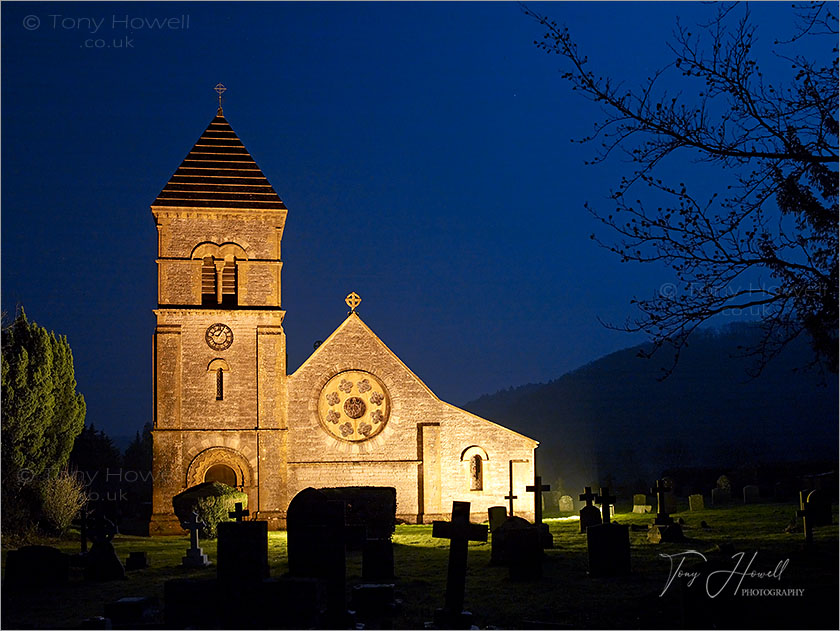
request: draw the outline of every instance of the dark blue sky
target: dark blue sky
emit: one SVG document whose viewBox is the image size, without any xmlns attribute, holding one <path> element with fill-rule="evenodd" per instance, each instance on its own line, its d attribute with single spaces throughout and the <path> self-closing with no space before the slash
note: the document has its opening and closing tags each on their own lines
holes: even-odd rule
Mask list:
<svg viewBox="0 0 840 631">
<path fill-rule="evenodd" d="M 584 167 L 596 148 L 570 143 L 590 130 L 599 112 L 559 79 L 559 59 L 540 53 L 532 43 L 543 31 L 513 3 L 235 3 L 2 3 L 2 303 L 8 314 L 22 303 L 33 320 L 68 337 L 74 352 L 78 383 L 88 402 L 88 420 L 114 434 L 130 434 L 151 417 L 151 341 L 155 300 L 155 229 L 149 206 L 215 113 L 215 83 L 226 84 L 225 115 L 289 208 L 284 241 L 283 296 L 291 373 L 346 316 L 345 295 L 354 289 L 362 296 L 361 317 L 442 398 L 457 404 L 507 386 L 552 379 L 601 355 L 641 340 L 603 328 L 596 318 L 619 322 L 632 313 L 629 298 L 653 293 L 671 277 L 662 270 L 626 266 L 588 239 L 597 226 L 583 208 L 584 200 L 600 205 L 627 166 L 616 160 L 602 167 Z M 678 16 L 689 25 L 710 18 L 713 8 L 699 3 L 597 3 L 531 5 L 568 25 L 598 71 L 637 83 L 673 56 L 665 48 Z M 750 3 L 765 44 L 790 31 L 788 3 Z M 177 17 L 164 29 L 146 25 Z"/>
</svg>

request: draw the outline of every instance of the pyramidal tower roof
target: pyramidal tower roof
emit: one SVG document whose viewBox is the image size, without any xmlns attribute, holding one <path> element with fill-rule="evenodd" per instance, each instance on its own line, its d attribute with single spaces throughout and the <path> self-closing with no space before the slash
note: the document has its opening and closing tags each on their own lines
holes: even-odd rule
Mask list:
<svg viewBox="0 0 840 631">
<path fill-rule="evenodd" d="M 286 210 L 286 207 L 220 111 L 199 139 L 153 203 L 152 207 L 212 208 L 258 210 Z"/>
</svg>

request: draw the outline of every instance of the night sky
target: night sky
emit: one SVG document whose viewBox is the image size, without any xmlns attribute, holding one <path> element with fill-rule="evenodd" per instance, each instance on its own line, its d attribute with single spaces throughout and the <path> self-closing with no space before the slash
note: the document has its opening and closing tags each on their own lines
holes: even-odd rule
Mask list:
<svg viewBox="0 0 840 631">
<path fill-rule="evenodd" d="M 616 159 L 600 167 L 583 166 L 597 148 L 569 142 L 590 132 L 599 109 L 570 90 L 559 74 L 561 63 L 533 46 L 543 30 L 514 3 L 278 3 L 2 3 L 2 306 L 7 315 L 23 304 L 30 319 L 67 336 L 74 352 L 78 388 L 87 399 L 87 419 L 113 435 L 132 434 L 151 418 L 151 348 L 156 300 L 156 232 L 149 206 L 216 112 L 215 83 L 226 84 L 224 114 L 289 209 L 283 244 L 283 293 L 290 373 L 344 320 L 350 290 L 363 296 L 359 314 L 384 342 L 444 400 L 457 404 L 509 386 L 546 381 L 642 338 L 606 330 L 597 319 L 621 323 L 631 313 L 630 298 L 649 295 L 672 278 L 666 270 L 624 265 L 588 238 L 599 227 L 583 208 L 586 199 L 601 207 L 627 165 Z M 665 47 L 678 17 L 690 25 L 712 17 L 713 7 L 698 3 L 597 3 L 531 4 L 568 26 L 597 69 L 635 85 L 674 56 Z M 750 3 L 763 45 L 792 30 L 788 3 Z M 703 173 L 683 164 L 680 176 L 702 186 Z M 172 17 L 169 29 L 148 26 Z"/>
</svg>

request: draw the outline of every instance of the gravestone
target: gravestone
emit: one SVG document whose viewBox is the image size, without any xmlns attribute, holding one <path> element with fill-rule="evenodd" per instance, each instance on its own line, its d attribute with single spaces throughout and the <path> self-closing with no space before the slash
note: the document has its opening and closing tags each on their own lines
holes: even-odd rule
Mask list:
<svg viewBox="0 0 840 631">
<path fill-rule="evenodd" d="M 491 535 L 500 526 L 504 523 L 507 518 L 507 511 L 506 507 L 500 506 L 496 506 L 488 508 L 488 514 L 489 528 Z"/>
<path fill-rule="evenodd" d="M 630 573 L 630 553 L 629 530 L 627 526 L 610 522 L 610 508 L 617 499 L 610 495 L 609 488 L 602 487 L 597 497 L 597 501 L 601 502 L 603 523 L 589 526 L 587 530 L 587 545 L 589 561 L 589 574 L 594 577 L 626 575 Z"/>
<path fill-rule="evenodd" d="M 181 526 L 190 532 L 190 547 L 186 552 L 186 556 L 182 557 L 182 566 L 190 568 L 203 568 L 210 565 L 208 557 L 199 546 L 199 532 L 204 523 L 198 519 L 198 513 L 193 511 L 191 520 L 187 522 L 183 522 Z"/>
<path fill-rule="evenodd" d="M 743 496 L 744 504 L 749 504 L 758 503 L 760 500 L 759 491 L 759 487 L 754 485 L 748 485 L 743 487 Z"/>
<path fill-rule="evenodd" d="M 704 499 L 702 494 L 694 494 L 689 496 L 689 507 L 691 511 L 699 511 L 704 510 Z"/>
<path fill-rule="evenodd" d="M 310 487 L 298 493 L 291 502 L 287 511 L 287 546 L 290 576 L 317 578 L 323 582 L 325 589 L 328 625 L 350 625 L 350 620 L 346 605 L 345 582 L 346 563 L 345 554 L 345 503 L 339 500 L 330 500 L 326 494 Z"/>
<path fill-rule="evenodd" d="M 3 583 L 3 588 L 8 590 L 45 588 L 60 585 L 67 583 L 69 574 L 69 557 L 56 548 L 38 545 L 31 545 L 22 547 L 8 552 Z"/>
<path fill-rule="evenodd" d="M 445 602 L 445 606 L 441 609 L 436 610 L 434 620 L 436 627 L 452 629 L 468 629 L 472 626 L 470 613 L 463 610 L 466 577 L 468 541 L 487 541 L 487 526 L 470 523 L 470 502 L 453 501 L 452 517 L 450 522 L 438 521 L 433 522 L 432 536 L 438 538 L 448 538 L 450 542 Z"/>
<path fill-rule="evenodd" d="M 514 515 L 514 500 L 518 498 L 518 496 L 514 494 L 514 460 L 509 460 L 509 493 L 503 498 L 509 501 L 509 515 L 512 516 Z"/>
<path fill-rule="evenodd" d="M 116 533 L 116 526 L 99 511 L 92 526 L 88 526 L 88 537 L 92 542 L 90 550 L 86 556 L 86 564 L 84 572 L 85 579 L 91 581 L 105 581 L 121 579 L 125 578 L 125 569 L 119 559 L 111 542 Z"/>
<path fill-rule="evenodd" d="M 575 506 L 574 501 L 572 497 L 568 495 L 564 495 L 559 498 L 558 504 L 558 508 L 561 513 L 568 512 L 575 512 Z"/>
<path fill-rule="evenodd" d="M 711 490 L 711 500 L 712 506 L 724 506 L 728 504 L 731 500 L 731 491 L 728 489 L 719 488 L 715 488 Z"/>
<path fill-rule="evenodd" d="M 242 503 L 236 503 L 234 511 L 228 514 L 237 521 L 232 522 L 220 522 L 217 527 L 217 576 L 220 581 L 240 585 L 259 581 L 269 577 L 267 521 L 242 521 L 242 518 L 249 515 L 249 511 L 242 508 Z"/>
<path fill-rule="evenodd" d="M 831 525 L 832 521 L 830 503 L 823 490 L 806 490 L 800 492 L 800 508 L 795 515 L 802 518 L 806 544 L 811 544 L 813 540 L 813 530 L 815 527 Z"/>
<path fill-rule="evenodd" d="M 833 524 L 831 509 L 831 503 L 825 491 L 821 489 L 816 489 L 808 493 L 807 498 L 807 503 L 811 511 L 811 516 L 813 527 L 828 526 Z"/>
<path fill-rule="evenodd" d="M 147 554 L 145 551 L 130 551 L 125 564 L 126 571 L 130 571 L 148 568 L 149 566 Z"/>
<path fill-rule="evenodd" d="M 665 510 L 666 505 L 665 496 L 668 490 L 662 480 L 658 480 L 655 488 L 651 489 L 651 493 L 656 495 L 659 512 L 648 530 L 647 538 L 649 542 L 657 544 L 663 542 L 679 542 L 684 541 L 684 537 L 681 526 L 675 522 Z"/>
<path fill-rule="evenodd" d="M 579 495 L 579 499 L 585 503 L 579 513 L 580 517 L 579 532 L 584 534 L 588 526 L 602 523 L 601 516 L 601 512 L 593 504 L 596 495 L 591 492 L 591 487 L 587 486 L 584 493 Z"/>
<path fill-rule="evenodd" d="M 648 497 L 644 494 L 635 494 L 633 497 L 633 513 L 644 514 L 652 512 L 652 505 L 648 501 Z"/>
<path fill-rule="evenodd" d="M 534 523 L 538 531 L 538 536 L 543 548 L 548 549 L 553 548 L 553 537 L 547 524 L 542 523 L 542 512 L 543 506 L 542 493 L 550 490 L 550 486 L 542 484 L 541 476 L 535 475 L 533 485 L 526 486 L 526 492 L 534 493 L 535 503 L 535 512 Z"/>
<path fill-rule="evenodd" d="M 670 478 L 662 478 L 662 482 L 665 488 L 665 493 L 663 497 L 664 509 L 664 513 L 671 514 L 678 512 L 677 499 L 674 488 L 674 481 Z M 663 506 L 657 502 L 657 512 L 663 512 Z"/>
</svg>

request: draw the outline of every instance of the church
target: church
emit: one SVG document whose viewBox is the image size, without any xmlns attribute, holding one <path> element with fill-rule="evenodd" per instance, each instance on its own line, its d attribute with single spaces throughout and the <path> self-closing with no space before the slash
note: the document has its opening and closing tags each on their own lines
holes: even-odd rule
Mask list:
<svg viewBox="0 0 840 631">
<path fill-rule="evenodd" d="M 516 515 L 533 516 L 535 496 L 525 490 L 534 480 L 534 440 L 440 400 L 365 323 L 356 311 L 361 299 L 354 292 L 347 295 L 348 316 L 293 374 L 288 374 L 281 298 L 282 244 L 287 208 L 224 117 L 221 106 L 213 119 L 150 207 L 158 233 L 156 326 L 153 338 L 153 502 L 150 535 L 183 532 L 172 508 L 172 496 L 203 481 L 219 481 L 246 492 L 251 516 L 268 522 L 270 530 L 285 528 L 286 509 L 296 494 L 307 487 L 390 486 L 397 490 L 397 517 L 411 524 L 449 518 L 453 500 L 470 501 L 473 520 L 484 521 L 491 505 L 513 506 Z"/>
</svg>

